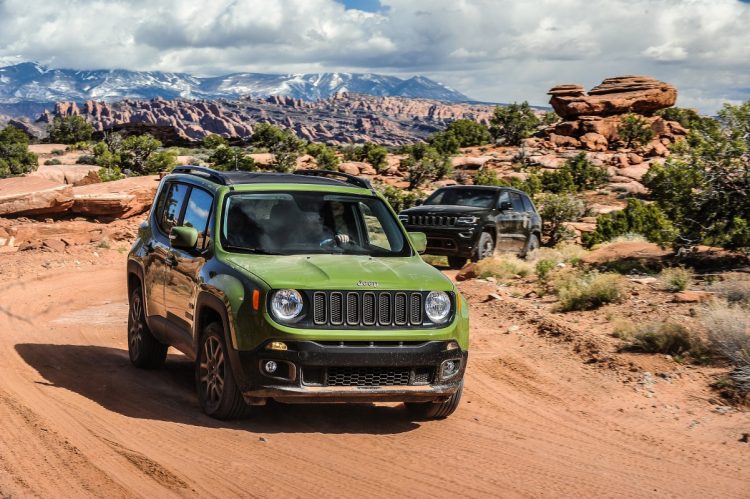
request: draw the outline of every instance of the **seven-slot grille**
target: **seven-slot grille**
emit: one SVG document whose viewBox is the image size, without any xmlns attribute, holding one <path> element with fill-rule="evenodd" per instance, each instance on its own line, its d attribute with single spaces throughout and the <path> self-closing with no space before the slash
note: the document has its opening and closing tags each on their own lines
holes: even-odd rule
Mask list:
<svg viewBox="0 0 750 499">
<path fill-rule="evenodd" d="M 312 318 L 314 325 L 319 326 L 339 327 L 356 326 L 362 327 L 389 326 L 420 326 L 425 323 L 424 306 L 425 295 L 421 292 L 383 291 L 378 292 L 368 291 L 314 291 L 312 295 Z"/>
<path fill-rule="evenodd" d="M 426 226 L 452 226 L 456 224 L 457 216 L 422 215 L 408 215 L 408 219 L 406 223 L 409 225 Z"/>
</svg>

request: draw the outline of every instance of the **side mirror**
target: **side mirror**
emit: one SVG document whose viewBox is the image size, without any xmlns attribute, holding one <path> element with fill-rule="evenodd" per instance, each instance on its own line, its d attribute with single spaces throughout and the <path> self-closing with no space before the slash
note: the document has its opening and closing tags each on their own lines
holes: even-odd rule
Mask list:
<svg viewBox="0 0 750 499">
<path fill-rule="evenodd" d="M 170 231 L 169 239 L 171 247 L 178 249 L 191 250 L 195 248 L 198 240 L 198 232 L 195 228 L 186 226 L 181 226 L 177 227 L 173 227 Z"/>
<path fill-rule="evenodd" d="M 503 211 L 512 210 L 513 208 L 513 206 L 511 202 L 509 201 L 502 201 L 499 205 L 499 210 Z"/>
<path fill-rule="evenodd" d="M 425 233 L 421 232 L 408 232 L 409 238 L 414 249 L 420 254 L 424 253 L 426 251 L 427 243 L 427 237 Z"/>
</svg>

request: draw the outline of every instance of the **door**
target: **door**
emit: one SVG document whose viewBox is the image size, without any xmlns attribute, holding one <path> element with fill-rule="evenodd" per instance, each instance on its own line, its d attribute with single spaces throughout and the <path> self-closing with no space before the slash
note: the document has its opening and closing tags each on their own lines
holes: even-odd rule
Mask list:
<svg viewBox="0 0 750 499">
<path fill-rule="evenodd" d="M 519 253 L 522 252 L 525 244 L 525 227 L 528 223 L 528 218 L 521 197 L 518 193 L 503 190 L 498 197 L 497 206 L 498 214 L 495 219 L 497 234 L 497 239 L 496 246 L 498 251 Z"/>
<path fill-rule="evenodd" d="M 194 320 L 194 309 L 198 288 L 200 284 L 200 272 L 205 262 L 205 255 L 209 230 L 209 221 L 213 203 L 212 194 L 193 186 L 188 195 L 183 215 L 178 225 L 196 228 L 199 234 L 195 250 L 183 250 L 170 247 L 164 295 L 168 322 L 174 336 L 174 346 L 188 355 L 192 355 L 192 336 Z"/>
</svg>

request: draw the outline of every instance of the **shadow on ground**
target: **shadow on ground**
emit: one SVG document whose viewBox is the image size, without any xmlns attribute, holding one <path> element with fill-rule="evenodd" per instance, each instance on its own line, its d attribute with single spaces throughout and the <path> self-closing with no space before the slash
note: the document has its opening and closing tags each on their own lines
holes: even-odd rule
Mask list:
<svg viewBox="0 0 750 499">
<path fill-rule="evenodd" d="M 193 363 L 180 355 L 170 355 L 163 369 L 152 371 L 140 370 L 131 365 L 126 350 L 99 346 L 40 344 L 19 344 L 14 347 L 23 360 L 37 371 L 45 379 L 39 383 L 76 392 L 107 409 L 127 417 L 167 421 L 204 427 L 240 429 L 260 433 L 394 434 L 413 430 L 419 427 L 401 405 L 395 407 L 369 404 L 332 404 L 298 405 L 274 404 L 256 408 L 254 415 L 245 420 L 226 422 L 215 420 L 203 414 L 198 404 L 193 381 Z"/>
</svg>

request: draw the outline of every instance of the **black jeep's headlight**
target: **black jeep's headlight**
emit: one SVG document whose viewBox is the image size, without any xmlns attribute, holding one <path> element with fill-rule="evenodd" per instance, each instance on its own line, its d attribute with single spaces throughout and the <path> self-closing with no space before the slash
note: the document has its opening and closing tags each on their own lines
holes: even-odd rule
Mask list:
<svg viewBox="0 0 750 499">
<path fill-rule="evenodd" d="M 285 321 L 289 321 L 295 319 L 302 313 L 303 307 L 303 299 L 301 295 L 298 291 L 291 289 L 282 289 L 274 292 L 271 301 L 271 311 L 276 318 Z"/>
<path fill-rule="evenodd" d="M 432 291 L 427 296 L 425 303 L 425 312 L 430 321 L 436 324 L 444 323 L 449 317 L 451 310 L 451 301 L 449 296 L 447 293 L 440 291 Z"/>
<path fill-rule="evenodd" d="M 479 221 L 479 217 L 473 216 L 466 216 L 462 217 L 458 217 L 457 220 L 457 224 L 460 225 L 471 225 L 475 224 Z"/>
</svg>

